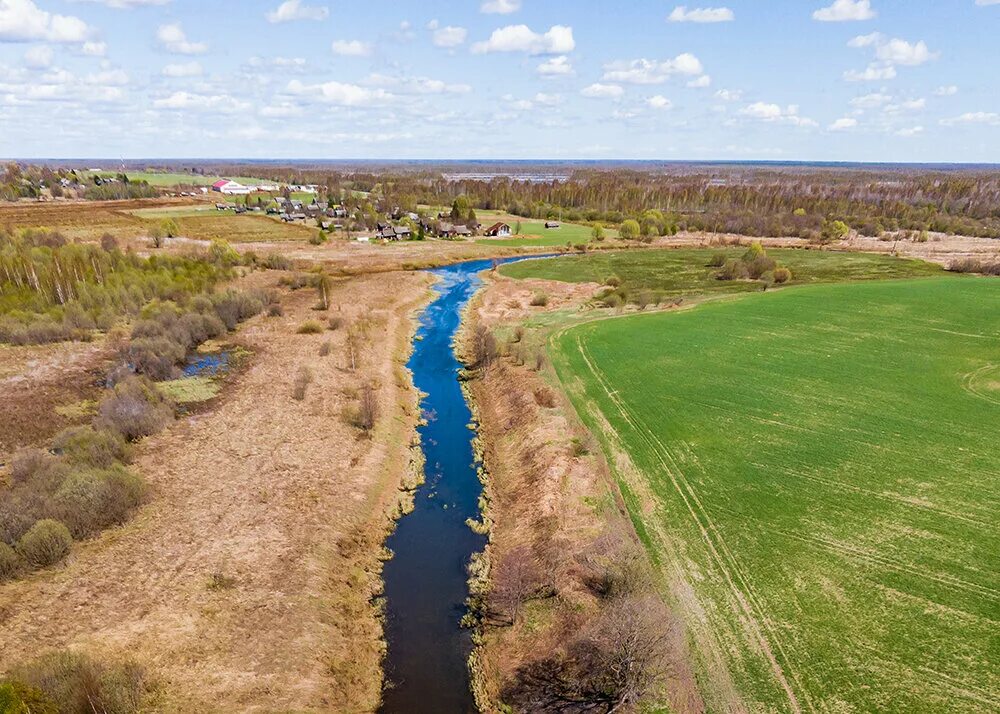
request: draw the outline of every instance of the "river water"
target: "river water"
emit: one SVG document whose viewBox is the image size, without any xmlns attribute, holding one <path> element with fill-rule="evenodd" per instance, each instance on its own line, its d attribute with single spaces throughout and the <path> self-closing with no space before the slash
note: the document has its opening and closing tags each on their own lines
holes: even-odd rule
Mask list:
<svg viewBox="0 0 1000 714">
<path fill-rule="evenodd" d="M 423 312 L 409 365 L 416 387 L 426 395 L 421 405 L 427 423 L 419 429 L 425 460 L 425 483 L 416 493 L 414 510 L 402 518 L 385 544 L 395 555 L 386 565 L 383 573 L 387 603 L 385 634 L 389 645 L 385 665 L 387 684 L 381 711 L 388 714 L 462 714 L 475 711 L 467 664 L 472 647 L 470 631 L 459 627 L 468 594 L 466 567 L 473 553 L 483 550 L 487 538 L 470 530 L 465 519 L 479 517 L 479 498 L 483 490 L 476 471 L 472 443 L 475 433 L 468 426 L 473 419 L 456 375 L 462 366 L 455 358 L 452 343 L 464 308 L 482 282 L 477 273 L 490 267 L 489 260 L 457 264 L 429 271 L 440 279 L 435 286 L 438 296 Z"/>
</svg>

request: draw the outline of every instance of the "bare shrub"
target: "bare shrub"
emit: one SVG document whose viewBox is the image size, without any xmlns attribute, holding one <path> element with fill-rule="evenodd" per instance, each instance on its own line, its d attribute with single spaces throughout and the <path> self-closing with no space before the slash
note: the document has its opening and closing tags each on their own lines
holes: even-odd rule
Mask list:
<svg viewBox="0 0 1000 714">
<path fill-rule="evenodd" d="M 948 265 L 947 269 L 952 272 L 963 273 L 976 273 L 995 276 L 1000 275 L 1000 261 L 994 262 L 983 261 L 973 258 L 965 258 L 953 261 Z"/>
<path fill-rule="evenodd" d="M 503 699 L 519 711 L 546 712 L 609 712 L 636 711 L 643 699 L 666 674 L 672 621 L 663 604 L 653 596 L 643 598 L 630 598 L 618 602 L 566 645 L 563 652 L 521 666 L 502 692 Z"/>
<path fill-rule="evenodd" d="M 15 484 L 29 481 L 43 466 L 47 460 L 48 456 L 45 452 L 39 449 L 28 447 L 24 447 L 15 452 L 12 458 L 10 467 L 12 478 Z"/>
<path fill-rule="evenodd" d="M 51 519 L 44 519 L 37 522 L 18 540 L 16 548 L 18 555 L 29 565 L 36 568 L 46 567 L 60 561 L 69 553 L 72 543 L 72 537 L 68 528 L 58 521 Z"/>
<path fill-rule="evenodd" d="M 215 591 L 232 589 L 237 583 L 236 578 L 220 572 L 214 572 L 210 578 L 207 586 L 209 590 Z"/>
<path fill-rule="evenodd" d="M 119 247 L 117 239 L 109 233 L 104 233 L 101 238 L 100 241 L 101 248 L 105 251 L 110 252 L 117 250 Z"/>
<path fill-rule="evenodd" d="M 144 703 L 150 694 L 151 687 L 142 668 L 131 662 L 108 662 L 100 661 L 81 653 L 60 651 L 51 653 L 13 669 L 11 673 L 12 679 L 41 692 L 51 703 L 52 709 L 30 709 L 39 712 L 57 712 L 61 714 L 136 714 L 144 709 Z"/>
<path fill-rule="evenodd" d="M 282 305 L 279 303 L 273 303 L 268 306 L 267 313 L 267 317 L 280 317 L 284 315 L 284 311 Z"/>
<path fill-rule="evenodd" d="M 473 365 L 484 370 L 489 368 L 495 363 L 499 356 L 499 349 L 494 335 L 485 325 L 477 324 L 473 332 L 471 345 Z"/>
<path fill-rule="evenodd" d="M 534 401 L 540 406 L 546 408 L 554 408 L 556 405 L 556 398 L 554 394 L 550 389 L 543 387 L 534 390 Z"/>
<path fill-rule="evenodd" d="M 359 402 L 353 420 L 353 425 L 365 432 L 369 432 L 373 430 L 378 420 L 380 411 L 377 392 L 371 384 L 363 386 L 359 396 Z"/>
<path fill-rule="evenodd" d="M 262 263 L 263 267 L 274 270 L 292 270 L 293 264 L 291 260 L 285 256 L 275 253 L 271 253 L 266 256 Z"/>
<path fill-rule="evenodd" d="M 707 267 L 712 267 L 716 268 L 721 267 L 725 264 L 726 260 L 726 255 L 720 252 L 718 253 L 714 253 L 710 258 L 707 264 Z"/>
<path fill-rule="evenodd" d="M 529 306 L 539 307 L 543 307 L 548 305 L 549 297 L 543 292 L 535 292 L 529 302 Z"/>
<path fill-rule="evenodd" d="M 96 429 L 91 426 L 69 427 L 58 433 L 53 441 L 53 449 L 64 457 L 69 463 L 90 466 L 106 470 L 117 463 L 129 463 L 132 457 L 132 448 L 120 433 L 106 429 Z"/>
<path fill-rule="evenodd" d="M 313 375 L 311 370 L 305 366 L 301 366 L 296 375 L 293 385 L 292 397 L 298 401 L 301 401 L 305 399 L 308 386 L 313 380 Z"/>
<path fill-rule="evenodd" d="M 792 277 L 791 271 L 786 267 L 779 266 L 774 269 L 773 276 L 774 283 L 779 284 L 783 284 L 791 281 Z"/>
<path fill-rule="evenodd" d="M 341 329 L 344 326 L 345 322 L 343 318 L 339 316 L 331 316 L 328 321 L 328 329 L 334 331 Z"/>
<path fill-rule="evenodd" d="M 524 328 L 521 326 L 516 326 L 511 335 L 511 343 L 519 343 L 523 340 L 525 332 Z"/>
<path fill-rule="evenodd" d="M 104 397 L 99 404 L 94 426 L 99 429 L 104 428 L 113 429 L 130 441 L 156 433 L 166 426 L 174 417 L 174 405 L 145 378 L 132 376 L 115 386 L 112 392 Z"/>
<path fill-rule="evenodd" d="M 534 363 L 534 371 L 536 372 L 541 371 L 545 364 L 545 354 L 541 351 L 535 352 Z"/>
<path fill-rule="evenodd" d="M 178 372 L 176 365 L 185 359 L 186 347 L 165 336 L 133 339 L 127 347 L 123 356 L 136 373 L 146 375 L 152 379 L 159 380 L 171 379 L 176 376 Z"/>
<path fill-rule="evenodd" d="M 332 347 L 331 342 L 327 341 L 320 346 L 319 352 L 319 356 L 323 357 L 327 356 L 331 353 Z"/>
<path fill-rule="evenodd" d="M 492 614 L 507 624 L 514 625 L 519 617 L 521 609 L 525 602 L 539 595 L 543 588 L 544 580 L 537 560 L 528 546 L 522 545 L 510 550 L 501 558 L 493 570 L 491 587 L 489 595 L 489 608 Z"/>
<path fill-rule="evenodd" d="M 222 320 L 228 330 L 233 330 L 241 322 L 260 313 L 263 309 L 263 303 L 257 296 L 237 290 L 228 290 L 222 293 L 213 295 L 211 299 L 218 317 Z"/>
<path fill-rule="evenodd" d="M 319 334 L 323 332 L 323 327 L 321 323 L 316 320 L 307 320 L 300 325 L 297 330 L 297 334 Z"/>
</svg>

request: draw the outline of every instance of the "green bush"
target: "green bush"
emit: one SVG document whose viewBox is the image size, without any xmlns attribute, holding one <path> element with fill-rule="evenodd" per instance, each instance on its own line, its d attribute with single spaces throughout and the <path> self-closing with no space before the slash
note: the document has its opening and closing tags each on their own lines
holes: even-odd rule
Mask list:
<svg viewBox="0 0 1000 714">
<path fill-rule="evenodd" d="M 105 470 L 91 469 L 73 472 L 53 495 L 52 506 L 62 522 L 66 524 L 74 538 L 81 539 L 95 534 L 108 527 L 124 523 L 133 509 L 140 504 L 145 493 L 145 482 L 136 474 L 120 465 Z"/>
<path fill-rule="evenodd" d="M 55 704 L 39 690 L 17 681 L 0 682 L 0 714 L 61 714 Z"/>
<path fill-rule="evenodd" d="M 53 441 L 53 449 L 60 453 L 69 463 L 90 466 L 97 468 L 106 469 L 119 462 L 126 463 L 130 462 L 132 457 L 132 449 L 120 433 L 106 429 L 96 429 L 91 426 L 69 427 L 57 434 Z"/>
<path fill-rule="evenodd" d="M 15 550 L 5 542 L 0 541 L 0 582 L 16 577 L 22 568 L 22 562 Z M 0 707 L 0 714 L 2 714 L 4 710 Z"/>
<path fill-rule="evenodd" d="M 150 686 L 142 669 L 133 662 L 103 662 L 83 653 L 59 651 L 50 653 L 13 669 L 12 681 L 44 695 L 55 707 L 52 711 L 62 714 L 135 714 L 141 710 L 149 694 Z"/>
<path fill-rule="evenodd" d="M 50 519 L 43 519 L 34 524 L 18 541 L 16 550 L 22 559 L 29 565 L 36 568 L 46 567 L 60 561 L 69 553 L 72 543 L 72 537 L 68 528 L 58 521 Z"/>
<path fill-rule="evenodd" d="M 789 282 L 792 278 L 792 274 L 789 268 L 779 266 L 774 269 L 773 274 L 774 282 L 777 284 L 781 284 Z"/>
<path fill-rule="evenodd" d="M 323 327 L 321 323 L 315 320 L 307 320 L 300 325 L 297 330 L 297 334 L 319 334 L 323 332 Z"/>
</svg>

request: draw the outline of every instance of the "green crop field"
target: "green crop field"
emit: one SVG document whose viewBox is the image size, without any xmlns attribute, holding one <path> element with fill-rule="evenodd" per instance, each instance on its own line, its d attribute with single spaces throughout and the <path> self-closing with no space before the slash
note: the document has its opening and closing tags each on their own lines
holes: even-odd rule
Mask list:
<svg viewBox="0 0 1000 714">
<path fill-rule="evenodd" d="M 571 282 L 589 282 L 604 283 L 609 277 L 617 276 L 628 291 L 648 290 L 665 297 L 686 295 L 759 291 L 762 284 L 756 281 L 721 281 L 714 278 L 719 269 L 707 266 L 712 256 L 721 253 L 727 258 L 739 258 L 746 250 L 741 248 L 723 249 L 648 249 L 592 253 L 549 260 L 514 263 L 501 267 L 501 273 L 510 277 L 547 279 Z M 795 249 L 769 249 L 766 254 L 792 270 L 792 284 L 831 282 L 849 280 L 918 277 L 942 273 L 942 267 L 921 261 L 901 259 L 883 255 Z"/>
<path fill-rule="evenodd" d="M 588 322 L 552 335 L 552 361 L 582 417 L 607 447 L 636 527 L 661 570 L 674 607 L 685 616 L 691 647 L 710 710 L 868 712 L 1000 712 L 1000 279 L 946 277 L 795 287 L 707 302 L 691 309 Z M 537 262 L 504 267 L 535 271 Z"/>
<path fill-rule="evenodd" d="M 153 186 L 162 187 L 170 187 L 178 185 L 209 186 L 223 178 L 228 178 L 242 184 L 249 186 L 265 183 L 272 183 L 259 178 L 247 177 L 232 177 L 210 176 L 182 173 L 126 171 L 128 178 L 133 181 L 145 181 Z M 104 177 L 114 177 L 117 171 L 102 171 L 95 174 Z M 82 177 L 93 175 L 94 172 L 82 170 L 76 172 Z"/>
</svg>

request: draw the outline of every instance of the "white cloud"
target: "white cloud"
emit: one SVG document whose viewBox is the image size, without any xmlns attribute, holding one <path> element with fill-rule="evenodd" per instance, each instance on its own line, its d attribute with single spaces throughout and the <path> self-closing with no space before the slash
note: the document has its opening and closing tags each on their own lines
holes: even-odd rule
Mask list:
<svg viewBox="0 0 1000 714">
<path fill-rule="evenodd" d="M 38 8 L 32 0 L 0 0 L 0 41 L 14 42 L 35 41 L 45 41 L 59 43 L 82 43 L 91 35 L 91 28 L 82 20 L 73 16 L 53 14 Z"/>
<path fill-rule="evenodd" d="M 682 22 L 705 23 L 716 23 L 733 21 L 735 17 L 732 10 L 724 7 L 720 8 L 694 8 L 690 9 L 682 5 L 675 8 L 668 17 L 668 21 L 678 23 Z"/>
<path fill-rule="evenodd" d="M 449 48 L 458 46 L 464 43 L 466 40 L 468 32 L 466 28 L 455 26 L 446 26 L 433 30 L 432 41 L 435 46 Z"/>
<path fill-rule="evenodd" d="M 993 112 L 969 112 L 956 117 L 942 120 L 941 124 L 948 126 L 967 124 L 977 124 L 1000 125 L 1000 114 Z"/>
<path fill-rule="evenodd" d="M 745 107 L 739 111 L 740 115 L 757 120 L 772 123 L 781 123 L 805 127 L 814 127 L 818 124 L 813 120 L 799 116 L 799 109 L 797 105 L 789 105 L 783 109 L 779 104 L 760 102 L 756 102 Z"/>
<path fill-rule="evenodd" d="M 288 118 L 302 115 L 304 113 L 302 107 L 287 102 L 283 102 L 278 104 L 266 106 L 261 108 L 258 113 L 261 116 L 267 118 Z"/>
<path fill-rule="evenodd" d="M 481 12 L 489 14 L 510 14 L 518 11 L 521 7 L 521 0 L 485 0 L 481 6 Z"/>
<path fill-rule="evenodd" d="M 86 0 L 89 2 L 94 2 L 102 4 L 115 9 L 132 9 L 137 7 L 158 6 L 169 4 L 172 0 Z"/>
<path fill-rule="evenodd" d="M 523 52 L 534 55 L 543 54 L 565 54 L 572 51 L 575 47 L 572 28 L 567 26 L 555 25 L 543 34 L 536 33 L 527 26 L 523 25 L 511 25 L 495 30 L 488 40 L 473 44 L 472 52 L 479 54 L 494 52 Z"/>
<path fill-rule="evenodd" d="M 207 43 L 189 41 L 180 23 L 162 24 L 157 31 L 157 41 L 162 48 L 171 53 L 188 55 L 205 53 L 208 49 Z"/>
<path fill-rule="evenodd" d="M 914 127 L 906 128 L 901 129 L 895 132 L 896 135 L 901 137 L 908 138 L 914 137 L 924 132 L 924 126 L 915 126 Z"/>
<path fill-rule="evenodd" d="M 586 97 L 595 98 L 605 98 L 618 99 L 623 96 L 624 91 L 621 86 L 613 84 L 594 83 L 581 90 L 581 94 Z"/>
<path fill-rule="evenodd" d="M 873 92 L 865 95 L 853 98 L 850 101 L 851 106 L 861 110 L 874 109 L 880 107 L 889 103 L 893 99 L 890 95 L 879 92 Z"/>
<path fill-rule="evenodd" d="M 897 75 L 896 69 L 892 66 L 880 66 L 876 64 L 871 64 L 863 71 L 850 70 L 844 73 L 843 77 L 848 82 L 881 81 L 894 79 Z"/>
<path fill-rule="evenodd" d="M 908 66 L 918 66 L 939 57 L 938 53 L 932 53 L 924 41 L 919 41 L 914 44 L 901 39 L 895 38 L 885 42 L 879 43 L 876 48 L 876 58 L 888 64 Z"/>
<path fill-rule="evenodd" d="M 844 117 L 836 120 L 827 128 L 832 131 L 841 131 L 851 129 L 856 127 L 858 123 L 856 119 L 848 117 Z"/>
<path fill-rule="evenodd" d="M 340 56 L 361 57 L 369 56 L 372 52 L 372 48 L 371 44 L 358 40 L 335 40 L 331 45 L 331 49 L 333 53 Z"/>
<path fill-rule="evenodd" d="M 723 101 L 730 102 L 738 101 L 742 99 L 743 93 L 741 90 L 736 90 L 720 89 L 715 93 L 715 97 Z"/>
<path fill-rule="evenodd" d="M 385 103 L 392 99 L 393 95 L 380 88 L 363 87 L 358 85 L 334 81 L 318 84 L 306 84 L 298 80 L 290 80 L 286 90 L 291 95 L 308 97 L 321 101 L 341 106 L 359 107 L 372 106 Z"/>
<path fill-rule="evenodd" d="M 647 99 L 647 104 L 654 109 L 668 109 L 672 107 L 672 102 L 667 98 L 661 95 L 656 95 Z"/>
<path fill-rule="evenodd" d="M 981 6 L 987 6 L 996 5 L 1000 4 L 1000 0 L 976 0 L 976 5 Z"/>
<path fill-rule="evenodd" d="M 689 81 L 686 86 L 690 88 L 707 88 L 711 86 L 711 77 L 708 75 L 703 75 L 695 79 Z"/>
<path fill-rule="evenodd" d="M 618 61 L 604 65 L 603 81 L 620 82 L 635 84 L 659 84 L 665 82 L 673 75 L 677 74 L 693 76 L 703 74 L 703 67 L 699 59 L 690 53 L 684 53 L 674 58 L 663 61 L 640 59 L 629 61 Z"/>
<path fill-rule="evenodd" d="M 107 52 L 107 46 L 105 42 L 87 41 L 81 46 L 80 50 L 85 56 L 104 57 Z"/>
<path fill-rule="evenodd" d="M 52 64 L 53 56 L 53 51 L 50 46 L 40 45 L 29 49 L 24 56 L 27 66 L 33 68 L 47 68 Z"/>
<path fill-rule="evenodd" d="M 934 90 L 935 96 L 953 96 L 959 93 L 959 89 L 956 85 L 948 85 L 946 86 L 941 86 Z M 1000 4 L 1000 0 L 996 0 L 997 4 Z"/>
<path fill-rule="evenodd" d="M 830 6 L 819 9 L 813 13 L 813 18 L 818 21 L 829 22 L 858 21 L 870 20 L 876 17 L 877 13 L 872 9 L 870 0 L 835 0 Z"/>
<path fill-rule="evenodd" d="M 158 99 L 153 102 L 154 108 L 171 110 L 216 113 L 233 113 L 245 111 L 250 108 L 249 104 L 226 94 L 216 94 L 212 95 L 192 93 L 185 91 L 178 91 L 165 98 Z"/>
<path fill-rule="evenodd" d="M 545 77 L 565 76 L 574 74 L 572 65 L 568 57 L 564 55 L 561 55 L 547 59 L 540 64 L 536 68 L 537 73 Z"/>
<path fill-rule="evenodd" d="M 196 61 L 185 63 L 181 63 L 169 64 L 163 67 L 161 74 L 167 77 L 175 78 L 192 77 L 201 75 L 203 71 L 200 63 Z"/>
<path fill-rule="evenodd" d="M 394 91 L 405 94 L 464 94 L 472 91 L 472 87 L 468 84 L 458 83 L 448 83 L 444 81 L 425 77 L 405 77 L 376 74 L 369 75 L 363 83 L 371 86 L 392 88 Z"/>
<path fill-rule="evenodd" d="M 266 18 L 269 23 L 280 23 L 305 20 L 318 21 L 328 19 L 330 10 L 324 6 L 315 6 L 303 5 L 301 0 L 285 0 L 274 10 L 267 13 Z"/>
<path fill-rule="evenodd" d="M 555 94 L 548 94 L 539 92 L 533 97 L 533 101 L 537 104 L 545 106 L 554 106 L 560 104 L 562 101 L 562 96 Z"/>
</svg>

